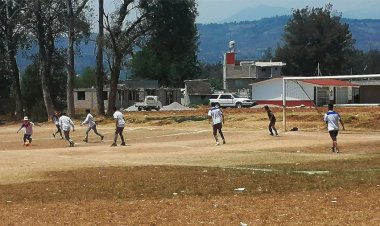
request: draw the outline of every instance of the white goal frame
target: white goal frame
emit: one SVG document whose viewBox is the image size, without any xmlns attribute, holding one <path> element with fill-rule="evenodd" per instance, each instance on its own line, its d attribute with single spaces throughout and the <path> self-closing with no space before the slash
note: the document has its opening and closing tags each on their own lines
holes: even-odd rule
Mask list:
<svg viewBox="0 0 380 226">
<path fill-rule="evenodd" d="M 380 74 L 367 74 L 365 75 L 349 75 L 329 76 L 319 76 L 301 77 L 295 76 L 287 77 L 283 77 L 283 88 L 282 95 L 283 115 L 283 128 L 285 132 L 287 131 L 286 122 L 286 94 L 287 90 L 286 85 L 286 81 L 291 80 L 295 81 L 298 80 L 306 80 L 325 79 L 358 79 L 375 78 L 379 78 L 380 80 Z"/>
</svg>

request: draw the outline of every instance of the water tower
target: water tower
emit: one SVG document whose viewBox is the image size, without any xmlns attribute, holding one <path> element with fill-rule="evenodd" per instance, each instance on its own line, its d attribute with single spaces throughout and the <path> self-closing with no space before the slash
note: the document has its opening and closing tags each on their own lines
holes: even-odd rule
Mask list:
<svg viewBox="0 0 380 226">
<path fill-rule="evenodd" d="M 229 51 L 231 52 L 235 52 L 235 46 L 236 42 L 232 40 L 229 42 Z"/>
</svg>

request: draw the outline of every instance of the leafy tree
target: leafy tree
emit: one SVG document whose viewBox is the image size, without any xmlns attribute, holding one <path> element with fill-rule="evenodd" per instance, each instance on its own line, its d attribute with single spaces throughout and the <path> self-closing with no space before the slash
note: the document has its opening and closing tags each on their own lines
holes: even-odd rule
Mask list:
<svg viewBox="0 0 380 226">
<path fill-rule="evenodd" d="M 200 66 L 201 70 L 201 74 L 200 77 L 203 78 L 208 78 L 212 87 L 216 90 L 223 90 L 223 65 L 219 62 L 220 63 L 212 64 L 201 64 Z"/>
<path fill-rule="evenodd" d="M 120 73 L 124 59 L 127 55 L 132 54 L 133 50 L 139 38 L 145 35 L 146 31 L 150 28 L 147 22 L 147 15 L 152 12 L 152 7 L 158 4 L 159 0 L 144 1 L 136 0 L 124 0 L 115 12 L 111 16 L 107 15 L 105 17 L 105 27 L 106 33 L 104 43 L 111 74 L 110 79 L 110 89 L 107 109 L 107 113 L 111 115 L 112 110 L 116 103 L 117 85 L 119 81 Z"/>
<path fill-rule="evenodd" d="M 66 8 L 64 17 L 66 22 L 68 43 L 67 54 L 67 111 L 68 115 L 73 116 L 75 115 L 74 102 L 74 97 L 73 93 L 75 72 L 74 63 L 75 65 L 74 47 L 75 43 L 78 39 L 78 35 L 80 31 L 83 31 L 86 36 L 89 37 L 90 25 L 86 19 L 84 11 L 85 7 L 89 0 L 65 0 L 65 4 Z"/>
<path fill-rule="evenodd" d="M 25 28 L 23 22 L 25 19 L 25 0 L 11 1 L 6 1 L 0 0 L 0 12 L 2 15 L 0 18 L 0 33 L 2 44 L 2 51 L 4 51 L 4 57 L 5 61 L 4 61 L 7 73 L 11 79 L 12 83 L 12 88 L 11 90 L 14 101 L 15 111 L 15 115 L 16 119 L 21 119 L 23 115 L 23 105 L 22 101 L 20 84 L 19 75 L 19 70 L 16 58 L 17 53 L 20 48 L 25 45 L 27 33 L 25 32 Z"/>
<path fill-rule="evenodd" d="M 307 8 L 293 10 L 293 16 L 289 21 L 285 27 L 285 33 L 283 36 L 284 45 L 279 47 L 276 51 L 275 58 L 278 61 L 282 61 L 288 63 L 284 70 L 284 74 L 291 75 L 302 75 L 306 76 L 310 75 L 314 75 L 318 64 L 320 64 L 322 74 L 327 75 L 333 75 L 342 73 L 344 63 L 347 59 L 349 55 L 354 49 L 353 45 L 354 41 L 348 25 L 340 22 L 342 16 L 332 10 L 332 5 L 328 4 L 323 8 Z"/>
<path fill-rule="evenodd" d="M 90 68 L 90 67 L 84 70 L 83 74 L 77 77 L 75 77 L 74 82 L 74 87 L 77 88 L 88 88 L 95 87 L 96 83 L 96 71 L 94 68 Z"/>
<path fill-rule="evenodd" d="M 198 43 L 198 35 L 195 20 L 197 15 L 196 2 L 193 0 L 180 0 L 176 1 L 166 0 L 160 0 L 153 9 L 153 13 L 149 15 L 148 20 L 151 25 L 150 34 L 142 50 L 132 57 L 133 78 L 139 78 L 154 79 L 159 80 L 160 85 L 179 87 L 183 87 L 183 80 L 195 78 L 199 76 L 200 72 L 199 64 L 197 59 Z"/>
<path fill-rule="evenodd" d="M 22 83 L 22 91 L 24 103 L 25 103 L 26 113 L 36 121 L 44 121 L 48 117 L 45 106 L 42 87 L 41 82 L 41 78 L 39 74 L 40 67 L 38 58 L 34 58 L 33 63 L 27 67 L 23 76 Z M 62 111 L 66 106 L 66 91 L 65 86 L 66 82 L 65 67 L 65 56 L 63 52 L 56 51 L 52 56 L 52 62 L 51 73 L 52 75 L 47 84 L 50 88 L 51 91 L 52 101 L 56 109 Z"/>
</svg>

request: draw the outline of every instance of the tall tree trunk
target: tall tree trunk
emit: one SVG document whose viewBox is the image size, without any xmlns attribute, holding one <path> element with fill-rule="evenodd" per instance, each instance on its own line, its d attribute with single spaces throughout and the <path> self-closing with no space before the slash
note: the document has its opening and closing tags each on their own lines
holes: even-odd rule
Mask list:
<svg viewBox="0 0 380 226">
<path fill-rule="evenodd" d="M 116 105 L 117 91 L 117 86 L 119 79 L 120 74 L 121 62 L 123 58 L 123 55 L 117 52 L 119 51 L 115 50 L 114 49 L 115 54 L 115 58 L 114 59 L 112 68 L 111 72 L 110 89 L 108 101 L 107 111 L 107 115 L 112 115 L 113 109 Z"/>
<path fill-rule="evenodd" d="M 53 103 L 48 82 L 48 79 L 50 75 L 50 71 L 49 60 L 47 56 L 46 49 L 46 42 L 45 38 L 46 34 L 46 30 L 45 30 L 41 13 L 41 5 L 40 1 L 37 0 L 36 3 L 35 10 L 34 12 L 36 17 L 37 23 L 37 35 L 38 45 L 39 67 L 39 73 L 41 81 L 42 89 L 43 93 L 43 97 L 46 109 L 47 115 L 47 120 L 49 120 L 51 115 L 54 113 L 54 108 L 55 110 Z"/>
<path fill-rule="evenodd" d="M 73 92 L 74 82 L 75 71 L 74 66 L 74 42 L 75 42 L 74 13 L 72 4 L 71 0 L 66 0 L 68 15 L 67 22 L 68 20 L 68 39 L 67 60 L 67 111 L 68 115 L 73 117 L 75 115 L 74 100 L 74 96 Z"/>
<path fill-rule="evenodd" d="M 103 93 L 104 81 L 104 77 L 103 56 L 103 51 L 104 29 L 104 22 L 103 18 L 104 12 L 104 0 L 99 0 L 99 12 L 98 10 L 99 15 L 98 24 L 99 32 L 97 38 L 97 51 L 96 60 L 97 64 L 96 71 L 96 83 L 97 103 L 98 103 L 97 107 L 97 111 L 98 115 L 105 115 L 104 100 Z"/>
<path fill-rule="evenodd" d="M 9 55 L 12 70 L 13 82 L 13 93 L 15 101 L 15 117 L 18 121 L 19 120 L 23 117 L 23 102 L 22 98 L 20 82 L 19 75 L 19 71 L 16 58 L 16 53 L 12 50 Z"/>
</svg>

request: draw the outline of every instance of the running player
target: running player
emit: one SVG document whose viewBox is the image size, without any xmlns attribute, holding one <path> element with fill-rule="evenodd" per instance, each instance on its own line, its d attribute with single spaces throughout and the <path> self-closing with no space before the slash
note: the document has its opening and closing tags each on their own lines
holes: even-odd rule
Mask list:
<svg viewBox="0 0 380 226">
<path fill-rule="evenodd" d="M 75 130 L 74 124 L 73 122 L 68 116 L 67 117 L 63 111 L 59 119 L 59 124 L 64 133 L 64 136 L 67 141 L 69 141 L 70 147 L 74 147 L 74 142 L 70 137 L 70 131 L 72 127 L 73 133 Z"/>
<path fill-rule="evenodd" d="M 211 107 L 209 111 L 208 112 L 209 122 L 210 124 L 212 120 L 213 128 L 213 134 L 216 142 L 216 146 L 220 144 L 218 138 L 217 133 L 218 131 L 223 141 L 223 145 L 224 144 L 226 143 L 222 130 L 222 124 L 224 124 L 224 117 L 222 111 L 218 108 L 217 108 L 215 103 L 211 103 Z"/>
<path fill-rule="evenodd" d="M 32 137 L 31 137 L 33 133 L 33 129 L 34 123 L 30 121 L 29 120 L 27 116 L 25 116 L 23 122 L 21 126 L 18 130 L 17 133 L 22 129 L 24 128 L 25 132 L 23 138 L 24 146 L 29 146 L 29 145 L 32 141 Z"/>
<path fill-rule="evenodd" d="M 60 115 L 59 112 L 55 111 L 52 117 L 52 121 L 54 122 L 57 129 L 57 131 L 52 134 L 54 138 L 56 138 L 54 137 L 58 134 L 56 133 L 59 133 L 61 138 L 62 140 L 63 138 L 61 130 L 59 123 L 59 119 Z"/>
<path fill-rule="evenodd" d="M 94 122 L 94 117 L 90 114 L 90 110 L 88 109 L 86 109 L 86 115 L 87 113 L 86 119 L 80 124 L 83 125 L 87 123 L 88 123 L 88 127 L 86 131 L 86 136 L 84 140 L 83 141 L 87 143 L 88 141 L 88 135 L 91 130 L 93 130 L 96 135 L 100 136 L 100 137 L 103 142 L 104 136 L 98 133 L 95 120 Z"/>
<path fill-rule="evenodd" d="M 278 133 L 276 127 L 275 128 L 276 119 L 275 115 L 273 113 L 269 108 L 269 106 L 265 105 L 264 108 L 266 111 L 268 115 L 269 121 L 270 121 L 268 127 L 269 131 L 271 136 L 275 136 L 274 135 L 278 136 Z M 274 130 L 275 134 L 273 132 Z"/>
<path fill-rule="evenodd" d="M 334 108 L 333 104 L 329 104 L 328 107 L 328 111 L 324 116 L 324 120 L 326 123 L 328 127 L 329 134 L 332 140 L 332 146 L 331 151 L 333 152 L 340 153 L 337 142 L 337 138 L 339 130 L 339 122 L 341 123 L 343 131 L 345 128 L 342 120 L 339 114 L 332 109 Z"/>
</svg>

